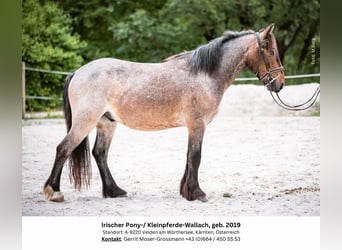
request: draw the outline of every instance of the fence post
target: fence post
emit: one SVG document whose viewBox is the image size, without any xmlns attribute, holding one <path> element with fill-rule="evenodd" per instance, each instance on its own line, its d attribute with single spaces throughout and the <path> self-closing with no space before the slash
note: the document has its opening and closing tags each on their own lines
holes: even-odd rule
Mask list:
<svg viewBox="0 0 342 250">
<path fill-rule="evenodd" d="M 25 97 L 26 95 L 26 90 L 25 73 L 25 63 L 23 60 L 22 65 L 22 119 L 26 118 L 25 117 L 26 104 L 25 106 L 26 99 Z"/>
</svg>

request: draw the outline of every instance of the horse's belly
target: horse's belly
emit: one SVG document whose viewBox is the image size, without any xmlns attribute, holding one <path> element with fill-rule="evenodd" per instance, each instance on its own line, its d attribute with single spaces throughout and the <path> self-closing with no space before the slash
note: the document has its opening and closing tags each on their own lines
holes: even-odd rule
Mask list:
<svg viewBox="0 0 342 250">
<path fill-rule="evenodd" d="M 158 130 L 176 127 L 183 126 L 185 125 L 185 120 L 181 111 L 176 104 L 170 105 L 164 105 L 160 103 L 153 105 L 153 103 L 145 103 L 135 104 L 129 103 L 131 104 L 124 104 L 118 105 L 114 111 L 114 118 L 119 122 L 132 129 L 151 131 L 152 130 Z"/>
<path fill-rule="evenodd" d="M 138 114 L 134 115 L 134 113 L 129 115 L 128 114 L 119 116 L 119 122 L 130 128 L 140 130 L 148 131 L 159 130 L 183 126 L 185 125 L 185 122 L 181 119 L 171 119 L 163 117 L 146 114 Z"/>
</svg>

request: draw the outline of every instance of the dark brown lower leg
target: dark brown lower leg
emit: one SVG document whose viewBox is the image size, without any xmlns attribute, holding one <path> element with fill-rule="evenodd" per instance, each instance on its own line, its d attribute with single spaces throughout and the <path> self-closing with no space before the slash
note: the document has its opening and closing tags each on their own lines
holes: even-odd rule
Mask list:
<svg viewBox="0 0 342 250">
<path fill-rule="evenodd" d="M 68 158 L 71 152 L 69 148 L 68 140 L 68 136 L 67 135 L 57 147 L 56 150 L 56 155 L 53 167 L 49 177 L 45 183 L 44 186 L 44 193 L 47 199 L 51 201 L 61 202 L 64 201 L 64 197 L 62 193 L 60 191 L 60 180 L 63 167 L 65 162 Z"/>
<path fill-rule="evenodd" d="M 127 193 L 117 185 L 112 176 L 108 167 L 107 159 L 108 157 L 108 152 L 111 142 L 116 126 L 116 122 L 110 120 L 103 116 L 97 126 L 97 134 L 95 143 L 94 148 L 92 152 L 94 156 L 98 166 L 103 186 L 102 194 L 104 198 L 111 197 L 119 197 L 126 196 Z"/>
<path fill-rule="evenodd" d="M 187 161 L 185 171 L 183 177 L 181 181 L 180 190 L 180 194 L 189 201 L 196 200 L 206 201 L 206 195 L 201 189 L 199 185 L 198 176 L 198 170 L 200 165 L 201 157 L 201 150 L 204 128 L 201 126 L 197 128 L 192 130 L 189 129 L 189 140 L 187 157 Z"/>
</svg>

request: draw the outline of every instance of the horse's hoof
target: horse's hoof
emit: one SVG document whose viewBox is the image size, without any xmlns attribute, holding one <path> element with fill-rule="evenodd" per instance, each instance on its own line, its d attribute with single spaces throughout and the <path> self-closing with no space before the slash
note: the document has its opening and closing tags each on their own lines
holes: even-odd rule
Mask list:
<svg viewBox="0 0 342 250">
<path fill-rule="evenodd" d="M 116 197 L 119 198 L 127 198 L 128 197 L 127 193 L 123 194 L 120 194 Z"/>
<path fill-rule="evenodd" d="M 118 187 L 113 187 L 115 188 L 105 188 L 102 193 L 103 198 L 120 198 L 124 197 L 123 198 L 127 197 L 127 192 L 122 189 Z"/>
<path fill-rule="evenodd" d="M 208 202 L 208 199 L 204 196 L 200 196 L 202 197 L 199 197 L 196 199 L 202 202 Z"/>
<path fill-rule="evenodd" d="M 47 185 L 44 189 L 44 193 L 47 200 L 55 202 L 63 202 L 64 200 L 64 196 L 61 192 L 57 191 L 54 191 L 53 188 L 49 185 Z"/>
</svg>

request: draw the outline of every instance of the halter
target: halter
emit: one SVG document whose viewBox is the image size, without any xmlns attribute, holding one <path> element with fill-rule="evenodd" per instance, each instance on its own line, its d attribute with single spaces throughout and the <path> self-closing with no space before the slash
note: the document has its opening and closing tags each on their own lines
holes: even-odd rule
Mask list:
<svg viewBox="0 0 342 250">
<path fill-rule="evenodd" d="M 255 73 L 259 80 L 263 80 L 266 76 L 268 76 L 268 80 L 267 84 L 264 80 L 264 83 L 267 85 L 265 86 L 270 85 L 272 86 L 273 82 L 279 77 L 274 78 L 272 75 L 273 72 L 281 71 L 285 71 L 285 68 L 282 66 L 275 68 L 271 69 L 269 61 L 265 55 L 264 50 L 263 46 L 262 48 L 261 40 L 259 32 L 255 32 L 258 44 L 258 63 L 257 70 Z M 265 64 L 266 70 L 266 72 L 260 78 L 259 74 L 259 69 L 261 61 L 261 56 Z"/>
<path fill-rule="evenodd" d="M 276 95 L 276 99 L 271 90 L 275 81 L 279 76 L 274 78 L 272 75 L 273 72 L 280 71 L 285 71 L 285 68 L 282 66 L 275 68 L 271 69 L 269 61 L 265 55 L 261 42 L 260 34 L 257 32 L 255 32 L 258 44 L 258 65 L 257 70 L 255 73 L 259 80 L 263 80 L 267 75 L 268 77 L 268 82 L 263 81 L 268 89 L 270 90 L 270 93 L 274 101 L 281 107 L 288 110 L 295 111 L 300 111 L 305 110 L 313 106 L 315 103 L 320 93 L 320 86 L 318 86 L 311 98 L 310 98 L 305 102 L 301 104 L 295 105 L 290 105 L 282 101 L 282 100 L 278 94 L 277 92 Z M 261 60 L 261 56 L 265 64 L 266 69 L 266 73 L 260 77 L 259 74 L 259 69 Z"/>
</svg>

